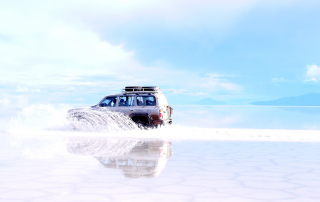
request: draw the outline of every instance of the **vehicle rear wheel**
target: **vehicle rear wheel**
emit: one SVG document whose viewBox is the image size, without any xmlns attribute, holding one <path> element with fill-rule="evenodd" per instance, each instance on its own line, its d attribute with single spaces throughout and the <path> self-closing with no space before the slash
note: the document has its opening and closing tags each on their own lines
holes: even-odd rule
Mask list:
<svg viewBox="0 0 320 202">
<path fill-rule="evenodd" d="M 140 120 L 141 119 L 138 119 L 134 120 L 135 123 L 139 129 L 143 130 L 154 129 L 158 128 L 158 126 L 156 125 L 151 124 Z"/>
<path fill-rule="evenodd" d="M 145 122 L 140 120 L 141 119 L 137 119 L 134 121 L 139 129 L 144 130 L 151 128 L 153 126 L 149 126 L 151 125 Z"/>
<path fill-rule="evenodd" d="M 144 129 L 143 124 L 143 122 L 138 119 L 134 121 L 139 129 L 142 129 L 140 130 Z"/>
</svg>

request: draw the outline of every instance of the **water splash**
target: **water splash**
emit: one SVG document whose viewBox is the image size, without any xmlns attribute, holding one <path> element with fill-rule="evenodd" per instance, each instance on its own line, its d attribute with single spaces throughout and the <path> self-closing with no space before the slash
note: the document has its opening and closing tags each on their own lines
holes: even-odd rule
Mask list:
<svg viewBox="0 0 320 202">
<path fill-rule="evenodd" d="M 109 111 L 108 109 L 100 109 L 82 108 L 78 108 L 80 109 L 75 109 L 68 111 L 68 119 L 70 123 L 75 130 L 88 131 L 125 131 L 130 130 L 137 129 L 137 127 L 130 117 L 127 116 L 122 113 Z"/>
<path fill-rule="evenodd" d="M 69 105 L 55 105 L 57 106 L 50 105 L 38 104 L 34 105 L 24 108 L 22 111 L 18 112 L 17 116 L 12 118 L 9 124 L 6 128 L 6 132 L 23 132 L 23 133 L 35 131 L 56 130 L 67 130 L 71 128 L 66 118 L 66 111 L 72 107 Z"/>
<path fill-rule="evenodd" d="M 24 109 L 14 118 L 13 117 L 6 129 L 7 132 L 16 133 L 25 133 L 39 131 L 89 131 L 106 132 L 125 131 L 134 129 L 138 129 L 130 117 L 126 116 L 122 113 L 112 112 L 106 109 L 95 110 L 88 108 L 81 108 L 70 110 L 73 107 L 69 105 L 47 105 L 39 104 L 37 105 L 33 105 Z"/>
</svg>

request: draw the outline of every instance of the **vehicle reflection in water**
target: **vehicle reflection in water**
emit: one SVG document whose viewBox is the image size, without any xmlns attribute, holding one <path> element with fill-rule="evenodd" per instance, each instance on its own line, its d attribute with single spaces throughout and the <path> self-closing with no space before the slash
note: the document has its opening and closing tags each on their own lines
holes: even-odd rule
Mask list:
<svg viewBox="0 0 320 202">
<path fill-rule="evenodd" d="M 81 137 L 77 138 L 70 138 L 68 144 L 68 152 L 76 154 L 92 156 L 98 160 L 105 168 L 121 169 L 125 177 L 135 178 L 144 177 L 157 177 L 165 167 L 168 159 L 172 156 L 171 146 L 171 142 L 159 140 L 124 139 L 104 138 L 88 138 Z"/>
</svg>

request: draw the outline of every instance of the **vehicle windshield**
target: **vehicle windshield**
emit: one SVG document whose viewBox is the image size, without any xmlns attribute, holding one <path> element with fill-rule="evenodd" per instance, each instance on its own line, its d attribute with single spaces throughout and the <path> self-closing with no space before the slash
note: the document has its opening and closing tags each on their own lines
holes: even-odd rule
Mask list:
<svg viewBox="0 0 320 202">
<path fill-rule="evenodd" d="M 119 103 L 118 105 L 119 107 L 124 106 L 134 106 L 134 97 L 132 96 L 120 96 L 119 99 Z"/>
<path fill-rule="evenodd" d="M 100 103 L 100 107 L 115 107 L 116 105 L 117 97 L 106 97 L 108 98 L 104 98 L 106 99 Z"/>
<path fill-rule="evenodd" d="M 156 105 L 156 101 L 154 96 L 137 96 L 137 105 L 140 106 L 154 106 Z"/>
</svg>

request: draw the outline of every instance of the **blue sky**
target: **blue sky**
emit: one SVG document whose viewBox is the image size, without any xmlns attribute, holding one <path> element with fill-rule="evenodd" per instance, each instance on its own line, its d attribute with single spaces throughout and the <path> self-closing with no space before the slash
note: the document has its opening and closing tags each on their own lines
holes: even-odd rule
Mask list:
<svg viewBox="0 0 320 202">
<path fill-rule="evenodd" d="M 36 103 L 46 103 L 95 104 L 103 95 L 119 92 L 125 85 L 157 85 L 162 88 L 172 104 L 185 104 L 207 98 L 225 101 L 230 104 L 247 104 L 254 101 L 275 99 L 286 96 L 300 95 L 312 92 L 320 93 L 319 87 L 320 73 L 320 34 L 319 1 L 297 0 L 284 1 L 234 0 L 215 1 L 165 0 L 115 0 L 111 1 L 99 0 L 82 0 L 30 1 L 14 0 L 0 2 L 0 107 L 22 107 Z"/>
</svg>

